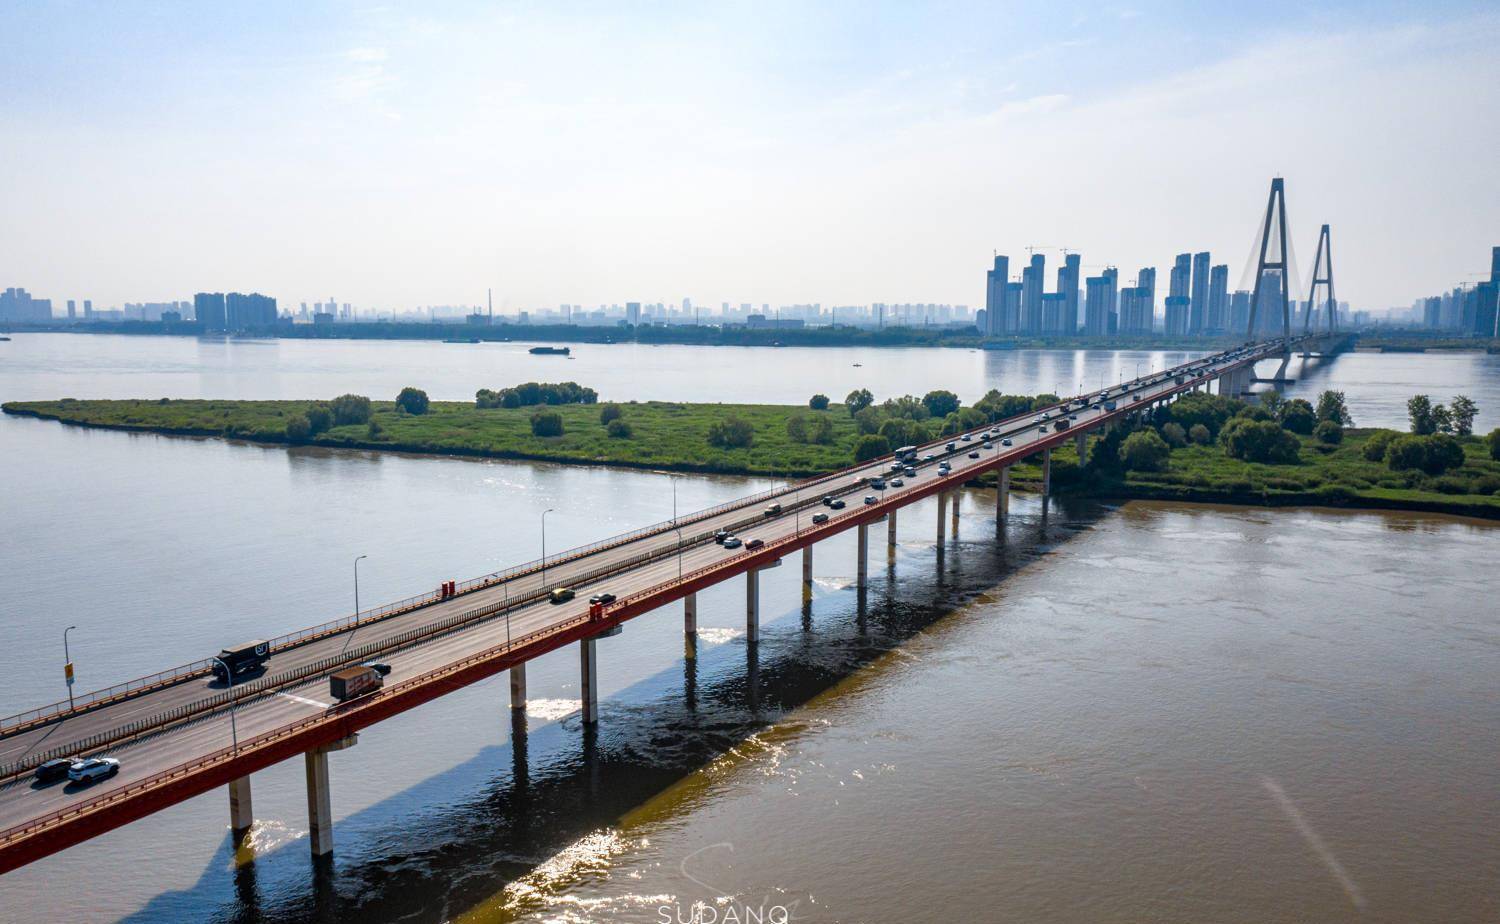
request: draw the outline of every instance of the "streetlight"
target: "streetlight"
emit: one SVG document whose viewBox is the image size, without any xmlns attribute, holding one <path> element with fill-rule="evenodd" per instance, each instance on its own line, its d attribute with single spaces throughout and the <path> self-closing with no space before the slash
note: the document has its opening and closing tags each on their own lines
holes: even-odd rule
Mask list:
<svg viewBox="0 0 1500 924">
<path fill-rule="evenodd" d="M 73 671 L 73 667 L 69 653 L 68 644 L 68 633 L 77 627 L 71 625 L 65 629 L 63 638 L 65 649 L 65 677 L 70 707 L 70 712 L 74 707 L 74 701 L 72 689 L 74 681 Z"/>
<path fill-rule="evenodd" d="M 677 560 L 679 568 L 679 582 L 682 578 L 683 573 L 682 550 L 682 535 L 678 522 L 676 487 L 676 475 L 670 477 L 672 491 L 673 505 L 672 522 L 677 540 Z"/>
<path fill-rule="evenodd" d="M 237 698 L 231 697 L 230 703 L 231 725 L 233 751 L 236 755 L 238 748 L 237 741 L 237 724 L 236 720 L 237 704 Z M 217 657 L 210 658 L 223 668 L 226 687 L 233 689 L 232 675 L 227 664 Z"/>
<path fill-rule="evenodd" d="M 369 556 L 363 554 L 356 557 L 353 564 L 354 570 L 354 613 L 351 630 L 346 637 L 340 653 L 343 654 L 348 648 L 358 627 L 360 610 L 359 603 L 359 561 Z"/>
<path fill-rule="evenodd" d="M 544 591 L 546 588 L 546 579 L 545 575 L 546 567 L 546 537 L 545 530 L 546 514 L 554 512 L 554 508 L 549 508 L 541 514 L 541 536 L 542 546 L 541 569 L 541 579 Z"/>
</svg>

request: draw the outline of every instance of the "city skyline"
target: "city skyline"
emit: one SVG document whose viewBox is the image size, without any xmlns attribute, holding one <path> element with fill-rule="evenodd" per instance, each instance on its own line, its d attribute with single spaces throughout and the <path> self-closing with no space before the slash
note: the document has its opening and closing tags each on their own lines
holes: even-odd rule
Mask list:
<svg viewBox="0 0 1500 924">
<path fill-rule="evenodd" d="M 378 10 L 272 8 L 186 17 L 170 31 L 132 9 L 100 4 L 86 17 L 52 7 L 9 6 L 0 23 L 24 40 L 0 66 L 6 124 L 8 170 L 0 188 L 19 216 L 0 231 L 12 284 L 55 298 L 114 304 L 150 301 L 169 278 L 188 291 L 221 287 L 287 293 L 339 290 L 357 305 L 463 304 L 492 284 L 497 312 L 542 305 L 607 302 L 633 290 L 655 300 L 851 303 L 916 301 L 983 306 L 986 295 L 971 270 L 975 254 L 1032 243 L 1107 254 L 1117 266 L 1155 265 L 1181 245 L 1236 258 L 1247 250 L 1266 175 L 1287 177 L 1295 251 L 1309 257 L 1322 221 L 1338 228 L 1343 298 L 1371 308 L 1408 304 L 1480 270 L 1472 242 L 1496 239 L 1500 194 L 1484 174 L 1497 130 L 1479 115 L 1500 106 L 1500 16 L 1477 3 L 1410 10 L 1397 7 L 1279 7 L 1252 15 L 1158 3 L 1053 21 L 1039 11 L 974 9 L 936 24 L 901 8 L 778 8 L 706 22 L 686 6 L 607 16 L 468 8 L 422 17 Z M 1125 126 L 1144 144 L 1118 143 Z"/>
</svg>

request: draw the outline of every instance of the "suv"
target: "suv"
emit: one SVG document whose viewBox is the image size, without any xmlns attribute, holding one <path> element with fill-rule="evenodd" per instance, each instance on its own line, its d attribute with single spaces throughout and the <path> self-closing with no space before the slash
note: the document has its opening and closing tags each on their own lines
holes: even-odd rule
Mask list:
<svg viewBox="0 0 1500 924">
<path fill-rule="evenodd" d="M 718 544 L 722 545 L 731 534 L 728 529 L 720 528 L 714 534 L 714 541 Z"/>
<path fill-rule="evenodd" d="M 67 778 L 74 761 L 69 758 L 55 758 L 44 762 L 36 767 L 34 773 L 35 781 L 43 783 L 51 783 Z"/>
<path fill-rule="evenodd" d="M 782 511 L 782 507 L 780 503 L 773 503 L 764 508 L 764 516 L 769 517 L 773 517 L 779 515 Z"/>
<path fill-rule="evenodd" d="M 565 587 L 553 588 L 549 593 L 549 602 L 555 605 L 563 603 L 573 599 L 576 595 L 575 591 L 570 588 Z"/>
<path fill-rule="evenodd" d="M 70 781 L 80 783 L 91 783 L 113 776 L 119 772 L 120 763 L 117 759 L 106 757 L 97 757 L 77 761 L 72 764 L 67 773 Z"/>
</svg>

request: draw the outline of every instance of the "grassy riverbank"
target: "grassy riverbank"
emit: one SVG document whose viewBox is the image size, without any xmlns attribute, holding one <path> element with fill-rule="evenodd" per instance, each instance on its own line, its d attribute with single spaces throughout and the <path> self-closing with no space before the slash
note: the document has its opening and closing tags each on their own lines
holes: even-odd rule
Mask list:
<svg viewBox="0 0 1500 924">
<path fill-rule="evenodd" d="M 620 404 L 621 417 L 629 426 L 629 437 L 610 437 L 598 404 L 548 406 L 563 419 L 563 436 L 534 436 L 530 418 L 539 408 L 476 408 L 473 403 L 433 402 L 425 415 L 402 414 L 392 402 L 373 402 L 371 423 L 337 426 L 298 442 L 308 445 L 597 464 L 689 471 L 785 476 L 813 475 L 852 464 L 857 425 L 841 404 L 822 411 L 778 405 L 679 404 L 658 402 Z M 1054 489 L 1061 493 L 1104 498 L 1146 498 L 1274 506 L 1307 505 L 1423 510 L 1500 519 L 1500 468 L 1481 437 L 1461 437 L 1464 461 L 1437 476 L 1414 469 L 1395 471 L 1384 461 L 1366 458 L 1366 442 L 1386 431 L 1346 429 L 1341 442 L 1332 446 L 1309 436 L 1298 436 L 1298 461 L 1280 464 L 1252 463 L 1229 457 L 1217 442 L 1174 447 L 1159 471 L 1128 470 L 1098 462 L 1080 468 L 1071 443 L 1054 453 Z M 286 444 L 288 423 L 321 403 L 306 401 L 64 401 L 6 403 L 4 411 L 84 426 Z M 709 444 L 709 429 L 731 417 L 746 421 L 754 431 L 751 446 L 731 448 Z M 787 420 L 795 416 L 829 421 L 827 443 L 795 442 L 788 435 Z M 1015 483 L 1032 486 L 1041 479 L 1038 465 L 1017 465 Z"/>
</svg>

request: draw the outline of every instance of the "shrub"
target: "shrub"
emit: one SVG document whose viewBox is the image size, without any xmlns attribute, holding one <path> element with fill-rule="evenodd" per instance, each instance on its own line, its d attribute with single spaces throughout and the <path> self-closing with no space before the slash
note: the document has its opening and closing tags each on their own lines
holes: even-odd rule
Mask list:
<svg viewBox="0 0 1500 924">
<path fill-rule="evenodd" d="M 889 399 L 881 404 L 881 408 L 887 416 L 903 418 L 911 420 L 924 420 L 932 416 L 926 405 L 919 399 L 911 395 L 907 395 L 897 398 Z"/>
<path fill-rule="evenodd" d="M 1489 433 L 1485 438 L 1488 447 L 1490 458 L 1493 460 L 1500 461 L 1500 428 L 1496 428 Z"/>
<path fill-rule="evenodd" d="M 1485 475 L 1475 480 L 1473 484 L 1473 493 L 1485 495 L 1492 495 L 1500 490 L 1500 476 L 1490 475 Z"/>
<path fill-rule="evenodd" d="M 1420 436 L 1400 435 L 1389 441 L 1385 453 L 1385 459 L 1390 469 L 1397 471 L 1419 470 L 1425 468 L 1427 459 L 1427 444 Z"/>
<path fill-rule="evenodd" d="M 1302 435 L 1310 435 L 1313 431 L 1317 421 L 1312 405 L 1302 399 L 1291 399 L 1282 406 L 1280 416 L 1281 425 L 1287 430 Z"/>
<path fill-rule="evenodd" d="M 882 415 L 878 409 L 871 407 L 866 407 L 853 415 L 857 430 L 862 434 L 872 434 L 878 432 L 882 423 Z"/>
<path fill-rule="evenodd" d="M 396 406 L 406 413 L 413 415 L 421 415 L 426 414 L 429 408 L 429 400 L 425 391 L 409 386 L 402 389 L 396 399 Z"/>
<path fill-rule="evenodd" d="M 306 442 L 312 435 L 311 425 L 306 415 L 298 415 L 288 420 L 285 429 L 286 438 L 292 442 Z"/>
<path fill-rule="evenodd" d="M 872 393 L 867 389 L 857 389 L 846 396 L 844 403 L 852 417 L 872 405 L 874 400 Z"/>
<path fill-rule="evenodd" d="M 891 418 L 883 422 L 878 430 L 878 434 L 885 439 L 889 446 L 899 446 L 920 444 L 930 438 L 927 428 L 920 422 L 904 418 Z"/>
<path fill-rule="evenodd" d="M 1362 454 L 1367 461 L 1378 462 L 1385 460 L 1389 444 L 1401 434 L 1395 431 L 1382 429 L 1370 435 L 1365 441 L 1361 449 Z"/>
<path fill-rule="evenodd" d="M 564 429 L 562 416 L 554 411 L 540 411 L 532 414 L 530 418 L 531 430 L 534 435 L 540 437 L 555 437 L 563 435 Z"/>
<path fill-rule="evenodd" d="M 376 420 L 372 418 L 368 422 L 366 430 L 366 435 L 368 439 L 375 440 L 383 439 L 384 432 L 380 423 Z"/>
<path fill-rule="evenodd" d="M 934 390 L 927 393 L 922 399 L 922 403 L 927 409 L 930 415 L 934 417 L 944 417 L 957 411 L 960 405 L 960 400 L 953 392 L 945 390 Z"/>
<path fill-rule="evenodd" d="M 607 426 L 613 421 L 622 417 L 623 412 L 619 405 L 610 403 L 603 406 L 600 411 L 600 421 L 601 425 Z"/>
<path fill-rule="evenodd" d="M 329 408 L 332 414 L 334 424 L 338 426 L 365 423 L 369 421 L 372 413 L 371 402 L 368 397 L 351 394 L 344 394 L 333 399 L 329 404 Z"/>
<path fill-rule="evenodd" d="M 795 414 L 788 418 L 786 424 L 786 431 L 789 439 L 795 443 L 806 443 L 808 438 L 808 428 L 805 416 L 801 414 Z"/>
<path fill-rule="evenodd" d="M 888 454 L 891 450 L 890 444 L 885 437 L 874 434 L 867 434 L 860 437 L 856 442 L 854 448 L 854 459 L 856 463 L 863 462 Z"/>
<path fill-rule="evenodd" d="M 1235 414 L 1236 419 L 1242 419 L 1254 421 L 1270 421 L 1275 419 L 1271 411 L 1264 407 L 1259 405 L 1246 405 Z"/>
<path fill-rule="evenodd" d="M 1180 448 L 1187 445 L 1187 435 L 1182 426 L 1175 422 L 1167 422 L 1161 428 L 1161 436 L 1171 448 Z"/>
<path fill-rule="evenodd" d="M 1466 494 L 1470 492 L 1470 483 L 1464 479 L 1452 476 L 1436 477 L 1432 482 L 1432 488 L 1441 493 L 1452 495 Z"/>
<path fill-rule="evenodd" d="M 1319 421 L 1330 421 L 1343 427 L 1353 426 L 1353 420 L 1345 403 L 1345 397 L 1343 391 L 1325 390 L 1319 396 L 1315 413 Z"/>
<path fill-rule="evenodd" d="M 1194 425 L 1203 425 L 1211 434 L 1216 434 L 1226 421 L 1244 406 L 1242 402 L 1223 396 L 1210 395 L 1205 393 L 1190 393 L 1173 402 L 1167 409 L 1168 418 L 1182 427 L 1188 433 Z"/>
<path fill-rule="evenodd" d="M 1049 393 L 1044 393 L 1033 397 L 1031 405 L 1031 410 L 1039 410 L 1043 408 L 1058 404 L 1060 400 L 1059 396 Z"/>
<path fill-rule="evenodd" d="M 504 407 L 511 408 L 541 405 L 592 404 L 597 402 L 597 393 L 594 389 L 583 387 L 572 381 L 559 383 L 544 383 L 530 382 L 496 391 L 481 388 L 476 394 L 476 406 L 480 408 Z"/>
<path fill-rule="evenodd" d="M 820 393 L 812 396 L 809 400 L 809 407 L 814 410 L 821 411 L 827 409 L 830 403 L 829 397 Z"/>
<path fill-rule="evenodd" d="M 1299 461 L 1300 442 L 1295 435 L 1284 430 L 1280 425 L 1270 421 L 1256 421 L 1238 417 L 1223 428 L 1219 438 L 1228 456 L 1246 461 L 1270 464 L 1290 464 Z"/>
<path fill-rule="evenodd" d="M 620 418 L 615 418 L 610 421 L 606 428 L 607 433 L 610 438 L 621 439 L 629 439 L 633 437 L 633 429 L 629 423 L 625 420 Z"/>
<path fill-rule="evenodd" d="M 811 420 L 808 426 L 808 433 L 807 438 L 809 442 L 824 445 L 832 443 L 834 438 L 834 427 L 833 422 L 827 415 L 815 415 Z"/>
<path fill-rule="evenodd" d="M 1202 424 L 1195 424 L 1188 430 L 1188 437 L 1194 443 L 1202 445 L 1206 445 L 1212 442 L 1212 436 L 1208 428 Z"/>
<path fill-rule="evenodd" d="M 1426 450 L 1427 458 L 1423 470 L 1429 474 L 1439 475 L 1450 469 L 1460 468 L 1464 464 L 1465 456 L 1461 443 L 1453 436 L 1446 434 L 1435 434 L 1426 438 L 1427 445 Z"/>
<path fill-rule="evenodd" d="M 305 418 L 310 426 L 313 436 L 326 431 L 333 425 L 334 415 L 327 407 L 319 406 L 313 406 L 307 410 Z"/>
<path fill-rule="evenodd" d="M 753 441 L 753 426 L 748 420 L 732 415 L 722 421 L 713 423 L 709 429 L 707 437 L 709 444 L 723 448 L 742 448 L 750 446 Z"/>
<path fill-rule="evenodd" d="M 1131 434 L 1124 440 L 1119 451 L 1120 461 L 1126 469 L 1137 471 L 1160 471 L 1165 468 L 1170 454 L 1170 446 L 1153 430 L 1143 430 Z"/>
<path fill-rule="evenodd" d="M 1314 430 L 1314 436 L 1321 443 L 1329 445 L 1336 445 L 1342 442 L 1344 434 L 1343 428 L 1337 421 L 1330 419 L 1324 419 L 1318 423 Z"/>
</svg>

